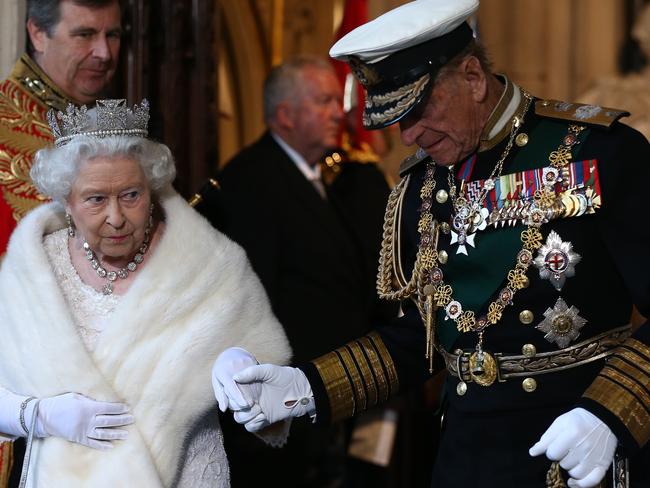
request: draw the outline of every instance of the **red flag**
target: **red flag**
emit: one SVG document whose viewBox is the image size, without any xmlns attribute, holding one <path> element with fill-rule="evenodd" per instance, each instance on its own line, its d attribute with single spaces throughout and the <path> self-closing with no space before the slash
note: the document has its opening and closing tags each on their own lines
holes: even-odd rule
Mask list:
<svg viewBox="0 0 650 488">
<path fill-rule="evenodd" d="M 340 83 L 344 90 L 344 111 L 349 112 L 344 120 L 341 137 L 341 146 L 349 152 L 361 151 L 365 152 L 370 149 L 371 134 L 363 127 L 362 116 L 365 99 L 365 90 L 354 78 L 348 64 L 341 61 L 331 60 Z M 354 29 L 368 21 L 368 0 L 346 0 L 341 24 L 335 36 L 335 42 Z"/>
</svg>

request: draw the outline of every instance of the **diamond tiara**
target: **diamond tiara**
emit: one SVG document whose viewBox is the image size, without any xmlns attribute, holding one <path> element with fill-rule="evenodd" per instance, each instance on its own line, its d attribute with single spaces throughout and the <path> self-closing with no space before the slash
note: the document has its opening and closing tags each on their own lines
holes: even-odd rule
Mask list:
<svg viewBox="0 0 650 488">
<path fill-rule="evenodd" d="M 149 102 L 144 98 L 140 105 L 134 104 L 132 109 L 128 108 L 125 99 L 96 100 L 96 108 L 89 110 L 86 105 L 79 107 L 69 103 L 65 113 L 53 110 L 48 111 L 47 118 L 55 140 L 55 147 L 61 147 L 77 136 L 86 136 L 100 138 L 115 136 L 147 137 L 148 133 L 147 129 L 149 117 Z"/>
</svg>

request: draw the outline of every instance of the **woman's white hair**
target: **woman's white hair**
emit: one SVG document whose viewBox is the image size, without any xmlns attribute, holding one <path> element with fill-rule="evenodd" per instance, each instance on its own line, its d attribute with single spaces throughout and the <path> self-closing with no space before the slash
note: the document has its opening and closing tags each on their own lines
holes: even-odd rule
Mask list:
<svg viewBox="0 0 650 488">
<path fill-rule="evenodd" d="M 83 163 L 98 157 L 114 158 L 119 157 L 124 157 L 138 161 L 146 177 L 150 191 L 155 194 L 174 180 L 176 173 L 174 159 L 168 147 L 163 144 L 140 137 L 115 136 L 100 138 L 79 135 L 60 148 L 50 147 L 39 150 L 36 154 L 30 175 L 37 189 L 43 194 L 58 202 L 63 204 L 69 195 Z"/>
</svg>

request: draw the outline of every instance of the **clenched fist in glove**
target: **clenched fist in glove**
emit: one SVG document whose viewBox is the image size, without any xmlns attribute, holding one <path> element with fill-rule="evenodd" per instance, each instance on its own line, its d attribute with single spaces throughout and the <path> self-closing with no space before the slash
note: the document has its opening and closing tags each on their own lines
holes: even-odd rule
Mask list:
<svg viewBox="0 0 650 488">
<path fill-rule="evenodd" d="M 300 369 L 291 367 L 283 367 L 269 364 L 252 366 L 234 375 L 235 382 L 240 385 L 258 385 L 260 389 L 252 408 L 235 412 L 234 417 L 237 422 L 244 425 L 249 432 L 256 432 L 271 424 L 293 417 L 299 417 L 306 414 L 313 415 L 316 411 L 311 387 L 305 375 Z"/>
<path fill-rule="evenodd" d="M 127 439 L 128 431 L 118 428 L 134 423 L 134 417 L 128 413 L 128 407 L 121 403 L 117 403 L 96 401 L 77 393 L 67 393 L 56 396 L 43 398 L 39 402 L 34 435 L 38 437 L 55 436 L 96 449 L 109 449 L 113 447 L 112 441 Z M 0 388 L 0 432 L 15 436 L 28 436 L 20 420 L 27 426 L 31 425 L 36 400 L 26 402 L 27 398 Z M 24 416 L 20 417 L 21 409 Z"/>
<path fill-rule="evenodd" d="M 562 468 L 568 471 L 570 478 L 567 485 L 572 488 L 588 488 L 596 486 L 602 479 L 612 462 L 617 443 L 617 439 L 608 426 L 595 416 L 583 408 L 576 408 L 560 416 L 555 420 L 534 446 L 528 451 L 532 457 L 545 453 L 548 458 L 553 461 L 559 461 Z"/>
</svg>

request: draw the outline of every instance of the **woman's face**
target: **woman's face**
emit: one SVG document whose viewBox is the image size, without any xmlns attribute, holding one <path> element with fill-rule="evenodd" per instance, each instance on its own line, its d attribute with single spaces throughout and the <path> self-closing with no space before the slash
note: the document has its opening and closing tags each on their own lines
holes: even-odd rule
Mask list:
<svg viewBox="0 0 650 488">
<path fill-rule="evenodd" d="M 86 241 L 101 260 L 118 262 L 131 259 L 143 242 L 150 213 L 151 197 L 145 175 L 138 162 L 127 157 L 96 157 L 83 163 L 67 200 L 66 209 L 71 216 L 76 228 L 77 235 Z"/>
</svg>

